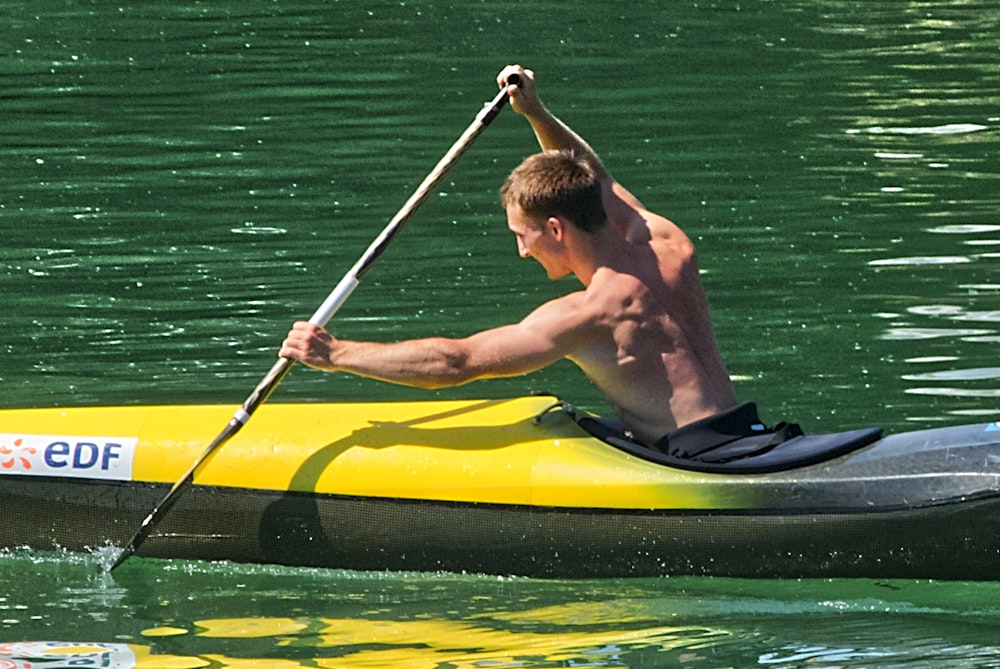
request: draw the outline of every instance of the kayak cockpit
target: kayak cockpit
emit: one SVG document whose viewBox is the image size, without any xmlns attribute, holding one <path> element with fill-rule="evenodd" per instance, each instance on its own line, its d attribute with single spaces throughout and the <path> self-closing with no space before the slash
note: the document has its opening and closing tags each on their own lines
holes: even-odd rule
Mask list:
<svg viewBox="0 0 1000 669">
<path fill-rule="evenodd" d="M 577 410 L 569 404 L 561 402 L 553 407 L 563 410 L 588 434 L 627 453 L 651 462 L 681 469 L 709 473 L 756 474 L 784 471 L 824 463 L 870 445 L 882 438 L 883 428 L 871 427 L 827 434 L 805 435 L 796 424 L 781 423 L 770 428 L 759 421 L 754 403 L 744 403 L 730 411 L 682 428 L 651 446 L 636 441 L 617 421 L 595 416 Z M 751 425 L 751 431 L 734 426 Z"/>
</svg>

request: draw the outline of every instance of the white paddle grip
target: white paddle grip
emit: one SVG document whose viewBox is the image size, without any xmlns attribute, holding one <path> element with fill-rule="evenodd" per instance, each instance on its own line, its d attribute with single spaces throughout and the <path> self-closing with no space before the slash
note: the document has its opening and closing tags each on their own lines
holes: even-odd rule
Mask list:
<svg viewBox="0 0 1000 669">
<path fill-rule="evenodd" d="M 359 279 L 352 273 L 348 273 L 338 284 L 316 311 L 309 320 L 310 323 L 321 327 L 325 326 L 332 317 L 340 308 L 359 284 Z"/>
</svg>

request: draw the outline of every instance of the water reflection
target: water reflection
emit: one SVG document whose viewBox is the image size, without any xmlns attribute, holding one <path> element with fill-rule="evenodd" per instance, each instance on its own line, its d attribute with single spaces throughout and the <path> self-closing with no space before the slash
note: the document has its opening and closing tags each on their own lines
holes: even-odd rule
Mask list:
<svg viewBox="0 0 1000 669">
<path fill-rule="evenodd" d="M 895 666 L 960 666 L 996 656 L 998 650 L 987 633 L 999 618 L 997 584 L 848 580 L 765 581 L 701 578 L 548 581 L 440 574 L 394 574 L 148 560 L 122 576 L 98 574 L 99 556 L 20 551 L 0 555 L 7 589 L 0 593 L 0 634 L 19 643 L 0 643 L 0 666 L 33 667 L 296 667 L 529 667 L 794 666 L 836 661 L 839 667 L 869 667 L 890 656 Z"/>
<path fill-rule="evenodd" d="M 873 625 L 880 603 L 872 599 L 870 615 L 850 616 L 825 631 L 825 642 L 791 641 L 795 634 L 777 632 L 777 627 L 796 626 L 790 614 L 760 625 L 734 634 L 721 628 L 638 625 L 618 620 L 614 630 L 602 630 L 584 617 L 590 607 L 583 603 L 576 623 L 556 622 L 528 611 L 496 629 L 473 621 L 299 618 L 232 618 L 193 621 L 191 630 L 171 625 L 143 630 L 143 642 L 123 643 L 52 641 L 0 642 L 0 662 L 12 669 L 68 669 L 75 667 L 195 669 L 201 667 L 337 668 L 391 667 L 476 669 L 486 666 L 538 668 L 576 666 L 629 667 L 688 666 L 692 667 L 743 666 L 808 666 L 866 667 L 891 661 L 894 666 L 992 666 L 1000 648 L 987 642 L 955 641 L 949 628 L 901 643 L 890 638 L 894 627 Z M 830 610 L 855 608 L 850 602 L 827 601 Z M 813 626 L 806 622 L 801 635 L 809 638 Z M 182 642 L 187 652 L 172 652 Z M 517 628 L 529 622 L 529 629 Z"/>
</svg>

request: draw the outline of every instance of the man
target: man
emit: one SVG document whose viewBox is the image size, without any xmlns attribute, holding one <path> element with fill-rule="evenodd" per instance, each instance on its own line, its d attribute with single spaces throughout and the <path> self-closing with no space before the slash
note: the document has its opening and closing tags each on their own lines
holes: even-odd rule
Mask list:
<svg viewBox="0 0 1000 669">
<path fill-rule="evenodd" d="M 501 87 L 516 72 L 521 82 L 509 89 L 512 108 L 528 120 L 544 152 L 528 157 L 506 180 L 500 193 L 520 256 L 537 260 L 554 281 L 572 272 L 585 288 L 543 304 L 518 323 L 486 330 L 461 339 L 429 338 L 387 344 L 338 340 L 322 328 L 303 322 L 295 323 L 279 354 L 319 369 L 344 372 L 427 389 L 456 385 L 477 379 L 527 374 L 565 357 L 578 365 L 605 396 L 625 426 L 637 440 L 651 445 L 676 428 L 727 410 L 736 404 L 734 389 L 718 351 L 692 242 L 674 223 L 650 211 L 609 175 L 590 146 L 544 107 L 536 93 L 534 72 L 510 65 L 497 76 Z"/>
</svg>

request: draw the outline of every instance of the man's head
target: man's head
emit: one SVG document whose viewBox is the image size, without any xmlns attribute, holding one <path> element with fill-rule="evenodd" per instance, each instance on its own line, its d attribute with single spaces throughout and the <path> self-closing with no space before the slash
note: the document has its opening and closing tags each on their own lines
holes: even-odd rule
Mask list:
<svg viewBox="0 0 1000 669">
<path fill-rule="evenodd" d="M 576 156 L 570 151 L 551 150 L 529 156 L 509 175 L 500 190 L 501 201 L 505 207 L 515 205 L 531 218 L 540 221 L 552 216 L 558 216 L 567 220 L 583 232 L 593 233 L 603 227 L 607 221 L 601 197 L 601 184 L 593 167 L 585 158 Z"/>
</svg>

